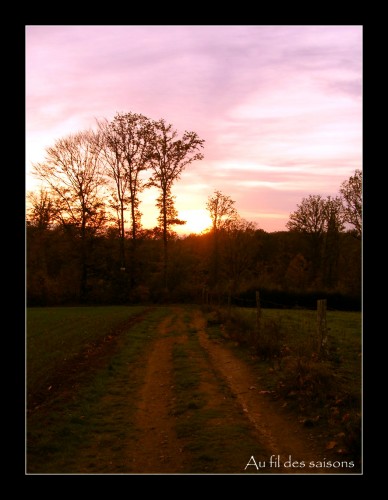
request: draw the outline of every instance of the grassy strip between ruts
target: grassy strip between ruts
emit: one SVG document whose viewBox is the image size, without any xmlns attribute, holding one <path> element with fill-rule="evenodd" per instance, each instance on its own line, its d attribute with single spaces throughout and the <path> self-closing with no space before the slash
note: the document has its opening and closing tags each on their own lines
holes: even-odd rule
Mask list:
<svg viewBox="0 0 388 500">
<path fill-rule="evenodd" d="M 196 329 L 189 325 L 187 342 L 175 344 L 173 351 L 174 385 L 175 396 L 174 415 L 177 419 L 176 428 L 178 438 L 182 440 L 184 447 L 191 455 L 191 469 L 186 473 L 216 474 L 218 473 L 229 474 L 252 472 L 244 470 L 251 456 L 255 455 L 258 460 L 266 458 L 268 453 L 258 442 L 241 409 L 237 406 L 234 398 L 226 384 L 214 370 L 209 362 L 207 354 L 199 345 Z M 185 323 L 189 323 L 189 316 L 185 316 Z"/>
<path fill-rule="evenodd" d="M 27 473 L 91 473 L 124 472 L 128 470 L 126 447 L 133 431 L 134 400 L 144 369 L 144 364 L 141 360 L 141 355 L 156 333 L 156 326 L 169 310 L 162 308 L 157 308 L 145 316 L 142 321 L 123 331 L 118 340 L 119 346 L 114 355 L 105 365 L 94 372 L 88 383 L 80 386 L 65 400 L 59 395 L 51 402 L 29 416 L 27 423 Z M 122 320 L 134 311 L 139 312 L 140 308 L 129 308 L 115 309 L 113 316 L 107 315 L 102 323 L 98 333 L 103 335 L 119 324 L 116 320 Z M 79 332 L 85 331 L 78 322 Z M 116 318 L 114 323 L 107 318 Z"/>
</svg>

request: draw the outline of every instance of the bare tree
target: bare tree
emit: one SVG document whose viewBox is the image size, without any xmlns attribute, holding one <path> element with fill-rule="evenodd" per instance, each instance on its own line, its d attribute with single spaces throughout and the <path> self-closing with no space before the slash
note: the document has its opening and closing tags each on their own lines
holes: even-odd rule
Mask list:
<svg viewBox="0 0 388 500">
<path fill-rule="evenodd" d="M 32 191 L 27 194 L 28 207 L 26 211 L 27 218 L 26 237 L 27 258 L 26 262 L 27 266 L 26 273 L 27 294 L 34 297 L 37 302 L 46 300 L 47 296 L 48 268 L 48 253 L 50 245 L 50 231 L 54 224 L 55 220 L 55 205 L 49 193 L 48 189 L 41 188 L 36 192 Z"/>
<path fill-rule="evenodd" d="M 43 231 L 49 229 L 54 221 L 56 211 L 54 203 L 47 188 L 40 188 L 37 192 L 33 191 L 27 194 L 27 199 L 30 205 L 27 209 L 27 223 Z"/>
<path fill-rule="evenodd" d="M 56 210 L 57 216 L 63 225 L 70 225 L 76 228 L 79 232 L 81 242 L 80 257 L 81 272 L 80 285 L 81 299 L 86 295 L 87 275 L 87 249 L 86 244 L 87 238 L 93 236 L 105 223 L 105 208 L 100 194 L 104 182 L 99 158 L 102 144 L 101 143 L 101 135 L 90 130 L 65 137 L 56 141 L 53 147 L 47 148 L 45 162 L 33 164 L 33 174 L 46 183 L 55 199 Z"/>
<path fill-rule="evenodd" d="M 333 272 L 338 256 L 338 242 L 339 234 L 344 228 L 343 222 L 342 205 L 340 198 L 336 197 L 332 199 L 330 196 L 325 199 L 320 195 L 309 195 L 309 197 L 303 199 L 297 210 L 290 215 L 289 220 L 286 225 L 290 231 L 294 231 L 304 233 L 310 244 L 310 253 L 312 264 L 312 272 L 316 278 L 323 277 L 326 284 L 330 283 Z M 329 275 L 325 272 L 330 269 Z"/>
<path fill-rule="evenodd" d="M 235 202 L 230 197 L 225 195 L 220 190 L 215 190 L 213 196 L 209 196 L 206 206 L 212 221 L 213 245 L 213 250 L 211 272 L 211 281 L 213 286 L 217 286 L 219 279 L 220 256 L 219 255 L 219 234 L 221 230 L 233 221 L 237 220 L 238 216 L 237 212 L 234 206 Z"/>
<path fill-rule="evenodd" d="M 163 234 L 163 272 L 165 289 L 167 289 L 168 239 L 171 227 L 178 224 L 183 224 L 186 222 L 179 220 L 172 193 L 172 188 L 175 181 L 179 179 L 186 166 L 197 160 L 203 159 L 203 154 L 198 151 L 203 148 L 204 140 L 199 139 L 198 135 L 194 132 L 190 132 L 186 131 L 180 139 L 178 133 L 171 124 L 167 124 L 162 118 L 161 120 L 153 122 L 154 133 L 153 146 L 153 151 L 151 163 L 152 174 L 149 181 L 149 186 L 154 186 L 159 189 L 160 195 L 157 200 L 157 206 L 159 210 L 158 222 Z"/>
<path fill-rule="evenodd" d="M 319 195 L 309 195 L 307 198 L 303 198 L 301 203 L 297 206 L 297 210 L 289 215 L 289 220 L 285 226 L 291 231 L 294 231 L 321 236 L 325 229 L 326 219 L 326 207 L 325 200 Z"/>
<path fill-rule="evenodd" d="M 320 195 L 310 195 L 306 198 L 303 198 L 296 211 L 290 214 L 286 227 L 291 231 L 304 233 L 309 247 L 311 266 L 311 270 L 313 278 L 318 280 L 321 273 L 321 263 L 323 248 L 324 232 L 326 228 L 327 220 L 327 209 L 325 199 Z"/>
<path fill-rule="evenodd" d="M 324 240 L 323 261 L 323 274 L 322 276 L 324 285 L 330 288 L 335 284 L 335 278 L 338 274 L 337 272 L 340 248 L 340 244 L 339 240 L 340 236 L 340 232 L 344 230 L 344 218 L 342 202 L 341 198 L 337 197 L 333 198 L 329 196 L 325 202 L 326 219 Z"/>
<path fill-rule="evenodd" d="M 344 216 L 342 202 L 341 198 L 337 196 L 333 198 L 329 196 L 325 200 L 325 227 L 324 225 L 325 232 L 332 231 L 343 232 L 344 228 L 345 217 Z"/>
<path fill-rule="evenodd" d="M 254 242 L 256 227 L 255 223 L 246 220 L 238 216 L 225 221 L 222 232 L 222 249 L 223 273 L 227 280 L 229 285 L 229 291 L 232 296 L 238 292 L 244 278 L 247 277 L 252 266 L 256 249 Z"/>
<path fill-rule="evenodd" d="M 145 187 L 140 174 L 147 169 L 152 147 L 153 128 L 150 120 L 141 114 L 129 113 L 124 114 L 118 113 L 110 123 L 106 120 L 98 123 L 103 136 L 104 144 L 103 155 L 105 163 L 107 176 L 113 181 L 112 206 L 117 214 L 120 239 L 120 253 L 121 267 L 126 268 L 125 247 L 125 212 L 130 206 L 132 243 L 131 274 L 133 280 L 133 271 L 136 266 L 135 262 L 135 248 L 139 230 L 141 226 L 141 214 L 139 208 L 139 195 Z"/>
<path fill-rule="evenodd" d="M 220 230 L 231 221 L 236 219 L 238 216 L 237 212 L 234 206 L 235 202 L 230 197 L 223 194 L 220 190 L 215 190 L 213 196 L 209 196 L 206 205 L 208 211 L 212 222 L 212 229 L 215 233 Z"/>
<path fill-rule="evenodd" d="M 361 239 L 362 231 L 362 171 L 357 169 L 354 174 L 346 181 L 341 184 L 340 193 L 342 196 L 343 204 L 343 208 L 345 216 L 345 221 L 353 226 L 355 230 L 355 236 L 359 239 Z"/>
</svg>

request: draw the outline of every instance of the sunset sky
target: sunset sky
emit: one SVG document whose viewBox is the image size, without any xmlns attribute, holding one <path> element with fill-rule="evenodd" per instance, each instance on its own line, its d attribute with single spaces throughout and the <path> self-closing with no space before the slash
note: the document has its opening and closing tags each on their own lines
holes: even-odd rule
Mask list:
<svg viewBox="0 0 388 500">
<path fill-rule="evenodd" d="M 53 145 L 56 139 L 96 126 L 96 119 L 111 119 L 118 112 L 140 113 L 156 120 L 163 118 L 181 133 L 192 129 L 205 141 L 203 160 L 194 163 L 187 168 L 173 190 L 180 217 L 188 221 L 186 232 L 197 229 L 193 219 L 201 219 L 208 197 L 217 189 L 236 201 L 236 208 L 241 216 L 267 231 L 285 230 L 288 216 L 308 194 L 337 195 L 341 183 L 362 167 L 362 26 L 251 26 L 247 25 L 211 26 L 166 26 L 80 26 L 26 26 L 26 191 L 37 188 L 37 182 L 30 177 L 31 164 L 44 160 L 45 148 Z M 155 192 L 147 191 L 142 196 L 141 209 L 145 228 L 156 225 Z"/>
</svg>

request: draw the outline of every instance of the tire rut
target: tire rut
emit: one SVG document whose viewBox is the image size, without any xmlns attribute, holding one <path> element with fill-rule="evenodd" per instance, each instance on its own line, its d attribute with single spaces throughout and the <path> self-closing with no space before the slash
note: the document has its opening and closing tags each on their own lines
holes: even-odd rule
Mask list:
<svg viewBox="0 0 388 500">
<path fill-rule="evenodd" d="M 291 457 L 293 461 L 308 463 L 312 461 L 323 460 L 324 456 L 320 456 L 319 451 L 313 441 L 312 437 L 306 435 L 300 427 L 294 421 L 271 402 L 260 390 L 257 378 L 248 365 L 238 358 L 228 349 L 209 339 L 205 331 L 205 322 L 199 313 L 196 318 L 196 322 L 199 329 L 199 343 L 207 353 L 214 367 L 226 382 L 240 405 L 246 417 L 259 434 L 260 441 L 268 450 L 268 461 L 272 454 L 275 458 L 279 456 L 281 465 Z M 324 469 L 319 470 L 294 467 L 293 468 L 280 466 L 278 471 L 282 473 L 326 473 Z"/>
<path fill-rule="evenodd" d="M 145 379 L 139 393 L 137 413 L 135 419 L 136 439 L 129 450 L 132 473 L 143 474 L 179 474 L 191 469 L 191 456 L 185 445 L 185 440 L 177 437 L 176 427 L 178 419 L 173 413 L 175 399 L 172 354 L 175 344 L 188 342 L 188 325 L 195 328 L 202 356 L 192 353 L 192 359 L 201 369 L 203 376 L 201 390 L 205 393 L 210 405 L 214 404 L 220 408 L 225 406 L 225 392 L 220 385 L 225 382 L 240 411 L 240 416 L 252 430 L 261 448 L 267 450 L 266 464 L 268 468 L 271 456 L 280 458 L 280 464 L 276 470 L 260 470 L 261 473 L 282 473 L 304 474 L 329 472 L 324 469 L 318 470 L 295 466 L 291 468 L 283 465 L 289 459 L 300 464 L 323 459 L 312 437 L 284 412 L 260 392 L 260 387 L 254 371 L 228 349 L 209 339 L 204 318 L 200 311 L 190 311 L 190 322 L 185 323 L 183 319 L 184 309 L 175 306 L 167 317 L 159 324 L 157 336 L 148 355 Z M 234 410 L 229 405 L 228 415 L 224 414 L 223 423 L 228 416 L 233 420 Z M 218 375 L 214 379 L 208 377 L 211 370 Z M 245 472 L 243 467 L 235 473 Z"/>
<path fill-rule="evenodd" d="M 135 426 L 137 431 L 136 447 L 130 450 L 132 472 L 144 474 L 161 474 L 181 471 L 185 469 L 187 460 L 184 455 L 184 451 L 176 435 L 175 426 L 175 419 L 171 412 L 173 401 L 172 350 L 175 343 L 184 341 L 184 333 L 178 339 L 171 335 L 173 317 L 169 316 L 163 320 L 159 327 L 158 335 L 148 356 L 145 379 L 140 392 Z"/>
</svg>

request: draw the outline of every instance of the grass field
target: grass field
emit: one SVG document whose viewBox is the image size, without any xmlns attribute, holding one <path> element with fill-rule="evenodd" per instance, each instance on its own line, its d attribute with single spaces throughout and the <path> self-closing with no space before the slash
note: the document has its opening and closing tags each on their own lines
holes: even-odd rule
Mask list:
<svg viewBox="0 0 388 500">
<path fill-rule="evenodd" d="M 27 389 L 28 393 L 38 390 L 50 381 L 52 374 L 56 372 L 60 365 L 79 355 L 82 351 L 100 340 L 131 317 L 144 311 L 145 307 L 131 307 L 112 306 L 108 307 L 75 307 L 31 308 L 27 310 L 26 325 L 26 341 Z"/>
<path fill-rule="evenodd" d="M 261 331 L 258 346 L 250 341 L 257 325 L 256 309 L 236 308 L 229 312 L 225 310 L 211 311 L 208 314 L 215 324 L 209 331 L 214 338 L 223 338 L 232 342 L 237 354 L 253 365 L 258 372 L 261 384 L 276 398 L 283 400 L 285 406 L 307 425 L 322 428 L 323 435 L 328 435 L 331 443 L 343 443 L 342 451 L 359 455 L 361 447 L 362 409 L 362 315 L 358 312 L 327 311 L 327 326 L 328 338 L 324 358 L 319 357 L 319 344 L 317 332 L 317 312 L 307 310 L 261 309 Z"/>
<path fill-rule="evenodd" d="M 127 435 L 131 425 L 131 416 L 134 410 L 126 404 L 126 400 L 133 400 L 138 383 L 134 373 L 141 372 L 142 365 L 138 366 L 138 360 L 155 333 L 155 326 L 166 312 L 163 308 L 148 312 L 141 320 L 126 331 L 124 326 L 127 321 L 144 312 L 146 308 L 136 307 L 87 307 L 83 308 L 53 308 L 29 310 L 27 316 L 27 385 L 30 391 L 49 390 L 47 386 L 65 361 L 84 352 L 86 346 L 112 334 L 118 328 L 124 328 L 116 349 L 105 360 L 99 357 L 97 366 L 88 366 L 88 379 L 81 384 L 63 388 L 36 412 L 27 413 L 27 472 L 65 473 L 76 470 L 80 472 L 93 458 L 93 445 L 105 438 L 105 428 L 115 429 L 109 438 L 117 445 L 112 450 L 109 442 L 102 443 L 110 456 L 106 458 L 107 465 L 124 450 L 124 445 L 120 445 L 120 437 Z M 80 447 L 85 447 L 92 456 L 79 454 Z"/>
<path fill-rule="evenodd" d="M 357 312 L 327 311 L 328 346 L 328 361 L 331 368 L 335 372 L 339 384 L 352 396 L 359 401 L 361 396 L 362 358 L 362 320 L 361 313 Z M 297 356 L 307 356 L 317 351 L 317 312 L 308 310 L 287 310 L 265 309 L 261 311 L 264 323 L 269 320 L 278 324 L 281 336 L 281 343 L 286 346 Z M 249 322 L 253 325 L 256 320 L 256 310 L 238 309 L 239 313 L 248 318 Z"/>
<path fill-rule="evenodd" d="M 259 455 L 263 450 L 255 449 L 254 441 L 245 422 L 228 403 L 228 391 L 211 367 L 199 346 L 196 327 L 192 322 L 193 307 L 180 306 L 183 321 L 177 321 L 170 307 L 116 307 L 32 308 L 27 311 L 26 354 L 27 384 L 27 471 L 31 473 L 102 472 L 130 472 L 127 456 L 129 444 L 137 441 L 135 418 L 138 392 L 143 382 L 148 350 L 165 318 L 171 317 L 169 335 L 179 338 L 186 334 L 186 341 L 176 343 L 172 351 L 173 389 L 175 397 L 173 410 L 178 438 L 183 440 L 191 454 L 192 471 L 210 470 L 221 473 L 227 462 L 227 456 L 242 456 L 252 449 Z M 256 311 L 245 309 L 231 310 L 235 321 L 228 326 L 225 319 L 208 325 L 207 334 L 226 343 L 241 357 L 257 370 L 260 385 L 278 399 L 299 419 L 316 428 L 329 443 L 344 446 L 356 456 L 359 450 L 361 412 L 362 356 L 361 313 L 327 311 L 328 355 L 324 360 L 316 360 L 316 312 L 301 310 L 262 310 L 263 338 L 273 336 L 286 352 L 281 359 L 261 359 L 246 343 L 247 332 L 255 327 Z M 209 390 L 225 391 L 226 400 L 216 406 Z"/>
</svg>

